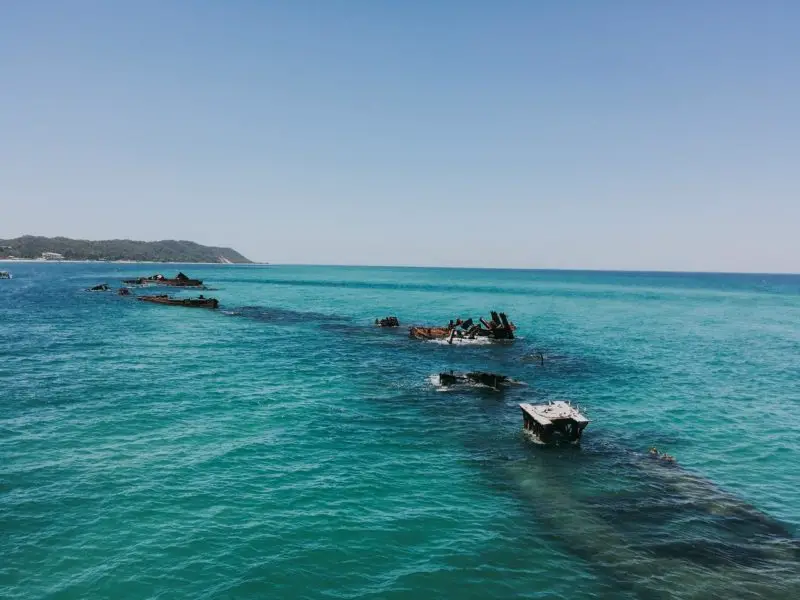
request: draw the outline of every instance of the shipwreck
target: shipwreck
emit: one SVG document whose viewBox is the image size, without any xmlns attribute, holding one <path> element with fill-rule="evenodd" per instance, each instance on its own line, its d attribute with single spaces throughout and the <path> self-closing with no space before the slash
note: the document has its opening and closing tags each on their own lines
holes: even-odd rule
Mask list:
<svg viewBox="0 0 800 600">
<path fill-rule="evenodd" d="M 507 376 L 486 372 L 478 372 L 456 373 L 452 371 L 438 374 L 439 385 L 444 388 L 461 385 L 484 386 L 498 391 L 503 388 L 520 383 Z"/>
<path fill-rule="evenodd" d="M 400 325 L 399 319 L 395 316 L 389 316 L 384 318 L 375 320 L 375 325 L 381 327 L 399 327 Z"/>
<path fill-rule="evenodd" d="M 177 287 L 203 287 L 203 280 L 195 279 L 190 278 L 180 271 L 174 278 L 167 278 L 161 274 L 157 274 L 147 277 L 142 277 L 131 279 L 126 279 L 122 282 L 129 285 L 145 285 L 149 284 L 170 286 Z"/>
<path fill-rule="evenodd" d="M 567 401 L 551 401 L 546 404 L 534 405 L 524 403 L 520 405 L 523 416 L 523 429 L 538 441 L 545 444 L 563 442 L 578 443 L 586 426 L 589 424 L 589 420 Z"/>
<path fill-rule="evenodd" d="M 450 322 L 447 326 L 432 327 L 420 326 L 412 326 L 408 332 L 411 338 L 424 340 L 447 340 L 451 343 L 456 339 L 469 339 L 486 338 L 492 340 L 513 340 L 516 327 L 508 318 L 506 314 L 502 312 L 491 311 L 489 322 L 480 317 L 478 324 L 471 318 L 466 320 L 458 319 Z"/>
</svg>

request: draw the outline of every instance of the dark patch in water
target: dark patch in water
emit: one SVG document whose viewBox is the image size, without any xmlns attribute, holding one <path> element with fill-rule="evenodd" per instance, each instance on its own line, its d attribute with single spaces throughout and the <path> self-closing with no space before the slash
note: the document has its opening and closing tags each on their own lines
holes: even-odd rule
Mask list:
<svg viewBox="0 0 800 600">
<path fill-rule="evenodd" d="M 367 327 L 352 324 L 352 322 L 348 320 L 343 320 L 342 322 L 324 323 L 320 324 L 320 329 L 324 331 L 338 335 L 347 336 L 364 336 L 368 331 Z"/>
<path fill-rule="evenodd" d="M 254 320 L 268 323 L 276 325 L 293 325 L 312 322 L 315 323 L 344 323 L 351 320 L 346 317 L 316 312 L 310 312 L 296 311 L 284 308 L 255 306 L 246 306 L 237 308 L 227 309 L 225 312 L 231 316 L 239 316 Z"/>
<path fill-rule="evenodd" d="M 600 578 L 614 582 L 612 588 L 626 590 L 638 598 L 671 598 L 684 592 L 696 598 L 696 581 L 707 579 L 720 587 L 720 599 L 740 584 L 769 590 L 768 598 L 794 598 L 788 590 L 796 585 L 800 564 L 796 541 L 787 526 L 675 464 L 663 463 L 642 452 L 632 451 L 616 441 L 616 436 L 599 428 L 582 446 L 552 448 L 533 445 L 520 431 L 516 401 L 535 397 L 535 379 L 530 387 L 507 391 L 500 402 L 490 402 L 474 390 L 445 393 L 435 392 L 422 376 L 416 389 L 374 398 L 391 411 L 393 405 L 420 411 L 421 421 L 440 424 L 443 434 L 457 436 L 469 457 L 465 461 L 481 472 L 490 492 L 517 497 L 521 532 L 558 543 L 567 551 L 586 560 Z M 449 361 L 483 366 L 525 380 L 523 366 L 508 360 L 511 349 L 496 351 L 484 346 L 476 353 L 438 345 L 402 341 L 402 360 L 376 370 L 377 381 L 390 382 L 409 373 L 402 368 L 411 357 L 417 370 Z M 659 579 L 665 569 L 676 571 L 669 575 L 672 589 Z"/>
<path fill-rule="evenodd" d="M 763 561 L 764 557 L 752 552 L 750 548 L 745 545 L 711 541 L 699 538 L 685 541 L 673 541 L 649 545 L 642 549 L 652 552 L 661 557 L 682 560 L 711 567 L 725 565 L 754 566 Z"/>
</svg>

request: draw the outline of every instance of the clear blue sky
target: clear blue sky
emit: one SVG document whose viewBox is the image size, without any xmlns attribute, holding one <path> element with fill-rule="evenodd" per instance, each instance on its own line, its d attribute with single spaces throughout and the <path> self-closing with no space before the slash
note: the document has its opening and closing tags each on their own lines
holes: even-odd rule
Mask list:
<svg viewBox="0 0 800 600">
<path fill-rule="evenodd" d="M 800 272 L 800 2 L 790 1 L 443 1 L 84 1 L 0 2 L 0 238 L 28 233 L 88 238 L 183 239 L 235 247 L 252 258 L 275 262 Z"/>
</svg>

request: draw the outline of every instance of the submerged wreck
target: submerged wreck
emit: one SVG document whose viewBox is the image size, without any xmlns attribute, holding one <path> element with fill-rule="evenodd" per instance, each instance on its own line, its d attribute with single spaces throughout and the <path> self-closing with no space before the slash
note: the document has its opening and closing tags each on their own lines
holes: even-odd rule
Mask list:
<svg viewBox="0 0 800 600">
<path fill-rule="evenodd" d="M 508 377 L 498 374 L 486 372 L 478 372 L 456 373 L 451 371 L 448 373 L 440 373 L 438 376 L 439 385 L 445 388 L 460 385 L 475 385 L 484 386 L 496 390 L 520 383 Z"/>
<path fill-rule="evenodd" d="M 167 305 L 172 306 L 178 306 L 215 309 L 219 306 L 218 300 L 214 298 L 205 298 L 202 294 L 197 298 L 185 298 L 185 299 L 170 297 L 166 295 L 158 295 L 154 296 L 139 296 L 137 300 L 150 303 Z"/>
<path fill-rule="evenodd" d="M 590 421 L 568 402 L 564 401 L 551 401 L 546 404 L 534 405 L 524 403 L 520 405 L 523 416 L 523 429 L 542 443 L 556 443 L 562 441 L 572 443 L 579 442 L 583 431 Z"/>
<path fill-rule="evenodd" d="M 375 320 L 375 325 L 381 327 L 399 327 L 400 325 L 399 319 L 395 316 L 389 316 L 384 318 Z"/>
<path fill-rule="evenodd" d="M 461 319 L 451 320 L 447 326 L 439 327 L 412 326 L 409 331 L 410 338 L 425 340 L 433 340 L 437 339 L 446 340 L 452 343 L 454 339 L 469 339 L 486 338 L 492 340 L 513 340 L 516 327 L 507 317 L 506 313 L 491 311 L 489 322 L 480 317 L 478 324 L 471 318 L 465 321 Z"/>
<path fill-rule="evenodd" d="M 567 552 L 592 564 L 597 575 L 608 579 L 620 592 L 619 597 L 643 599 L 722 600 L 735 599 L 796 600 L 800 582 L 800 548 L 791 528 L 739 498 L 720 489 L 710 482 L 679 467 L 632 452 L 605 451 L 575 454 L 567 459 L 561 452 L 540 452 L 517 461 L 501 461 L 485 467 L 493 469 L 487 474 L 504 482 L 535 510 L 536 526 L 552 535 Z M 587 480 L 599 487 L 586 494 Z"/>
<path fill-rule="evenodd" d="M 123 283 L 130 285 L 144 285 L 151 284 L 178 287 L 202 287 L 204 281 L 190 278 L 180 271 L 174 278 L 167 278 L 161 274 L 157 274 L 147 277 L 143 277 L 123 280 Z"/>
</svg>

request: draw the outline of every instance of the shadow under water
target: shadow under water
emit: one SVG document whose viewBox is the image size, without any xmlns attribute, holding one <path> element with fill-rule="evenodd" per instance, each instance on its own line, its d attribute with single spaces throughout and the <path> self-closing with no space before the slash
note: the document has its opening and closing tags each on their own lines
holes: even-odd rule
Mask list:
<svg viewBox="0 0 800 600">
<path fill-rule="evenodd" d="M 543 534 L 558 542 L 569 552 L 590 564 L 602 576 L 638 598 L 721 598 L 787 599 L 800 597 L 800 546 L 789 527 L 678 465 L 621 449 L 542 448 L 529 443 L 521 432 L 516 437 L 516 448 L 506 448 L 511 453 L 480 464 L 492 484 L 519 497 L 523 519 Z"/>
<path fill-rule="evenodd" d="M 800 597 L 800 544 L 790 527 L 679 465 L 627 449 L 616 440 L 605 441 L 602 431 L 596 431 L 582 446 L 543 447 L 532 443 L 510 417 L 517 414 L 518 394 L 494 395 L 502 401 L 485 402 L 484 395 L 465 392 L 449 393 L 447 403 L 431 388 L 420 387 L 417 393 L 409 391 L 392 401 L 415 405 L 424 415 L 424 419 L 464 420 L 464 427 L 457 427 L 463 445 L 493 492 L 516 496 L 521 528 L 533 535 L 552 542 L 583 561 L 604 583 L 610 597 L 652 599 L 682 598 L 695 600 L 739 598 L 787 600 Z"/>
<path fill-rule="evenodd" d="M 352 321 L 347 317 L 337 315 L 307 311 L 298 311 L 277 307 L 253 306 L 226 308 L 223 313 L 230 316 L 241 317 L 274 325 L 289 326 L 312 323 L 321 325 L 330 324 L 343 325 Z"/>
<path fill-rule="evenodd" d="M 228 308 L 222 312 L 230 316 L 240 317 L 277 326 L 286 326 L 309 325 L 340 338 L 358 336 L 375 338 L 377 334 L 396 340 L 400 331 L 394 328 L 390 330 L 379 328 L 371 324 L 360 323 L 347 316 L 309 311 L 299 311 L 278 307 L 252 306 Z M 402 328 L 403 337 L 407 337 L 407 331 Z"/>
</svg>

